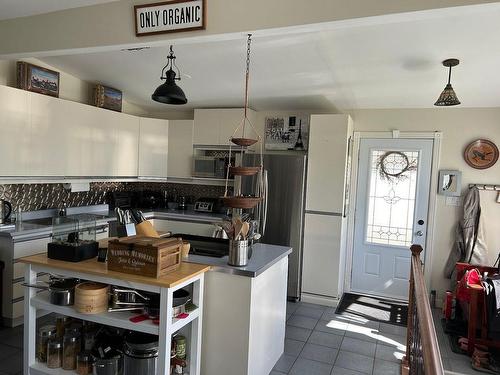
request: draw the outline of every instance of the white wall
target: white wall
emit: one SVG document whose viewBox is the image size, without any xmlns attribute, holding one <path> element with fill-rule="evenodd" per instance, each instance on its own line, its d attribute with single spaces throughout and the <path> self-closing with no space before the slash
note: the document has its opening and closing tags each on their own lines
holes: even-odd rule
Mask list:
<svg viewBox="0 0 500 375">
<path fill-rule="evenodd" d="M 54 68 L 47 64 L 35 58 L 27 58 L 21 60 L 34 64 L 58 71 L 60 72 L 60 89 L 59 98 L 87 104 L 91 103 L 92 95 L 93 83 L 82 80 L 72 75 Z M 10 60 L 0 60 L 0 85 L 5 85 L 13 87 L 16 87 L 16 61 Z M 146 111 L 140 107 L 126 100 L 126 93 L 123 93 L 124 97 L 122 104 L 122 112 L 138 116 L 147 115 Z"/>
<path fill-rule="evenodd" d="M 491 168 L 483 171 L 474 169 L 468 166 L 463 158 L 464 149 L 468 143 L 479 138 L 488 138 L 500 146 L 500 108 L 471 109 L 463 108 L 416 109 L 371 110 L 359 110 L 351 111 L 354 121 L 355 131 L 385 131 L 395 129 L 406 131 L 443 131 L 443 137 L 439 169 L 455 169 L 463 172 L 463 186 L 465 190 L 469 183 L 485 183 L 500 184 L 500 162 Z M 436 230 L 434 240 L 434 250 L 432 262 L 432 273 L 430 289 L 437 289 L 439 299 L 449 286 L 449 281 L 443 277 L 443 268 L 453 244 L 454 236 L 454 229 L 460 213 L 460 208 L 445 205 L 445 196 L 437 195 Z M 481 201 L 484 215 L 486 219 L 486 240 L 489 247 L 491 265 L 500 251 L 500 204 L 496 203 L 497 192 L 481 192 Z"/>
</svg>

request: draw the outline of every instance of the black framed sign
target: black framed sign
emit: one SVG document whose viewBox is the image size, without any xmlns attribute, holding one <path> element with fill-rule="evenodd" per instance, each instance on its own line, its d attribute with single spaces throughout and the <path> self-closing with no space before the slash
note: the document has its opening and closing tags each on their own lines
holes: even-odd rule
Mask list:
<svg viewBox="0 0 500 375">
<path fill-rule="evenodd" d="M 163 2 L 139 5 L 134 6 L 135 18 L 136 36 L 142 36 L 165 33 L 205 29 L 205 17 L 206 11 L 205 0 L 172 0 Z"/>
</svg>

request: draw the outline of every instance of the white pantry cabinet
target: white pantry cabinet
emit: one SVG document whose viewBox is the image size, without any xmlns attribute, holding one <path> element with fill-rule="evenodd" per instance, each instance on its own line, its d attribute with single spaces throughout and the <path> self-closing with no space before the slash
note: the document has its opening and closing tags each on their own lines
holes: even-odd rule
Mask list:
<svg viewBox="0 0 500 375">
<path fill-rule="evenodd" d="M 244 112 L 244 108 L 216 108 L 214 109 L 195 109 L 194 114 L 194 126 L 193 143 L 199 145 L 230 145 L 229 139 L 242 120 Z M 249 109 L 247 114 L 250 121 L 256 127 L 256 115 L 255 111 Z M 250 129 L 244 133 L 247 136 L 255 137 Z M 235 136 L 241 136 L 240 132 Z"/>
<path fill-rule="evenodd" d="M 169 138 L 168 169 L 168 176 L 171 177 L 190 178 L 192 174 L 193 156 L 193 132 L 194 120 L 169 120 Z"/>
<path fill-rule="evenodd" d="M 138 174 L 142 177 L 167 177 L 168 149 L 169 125 L 168 120 L 164 120 L 148 118 L 140 118 L 139 151 L 139 169 Z"/>
<path fill-rule="evenodd" d="M 329 215 L 311 214 L 306 213 L 305 218 L 303 257 L 302 292 L 335 299 L 338 295 L 338 290 L 339 268 L 342 231 L 342 217 Z"/>
<path fill-rule="evenodd" d="M 30 98 L 28 92 L 15 89 L 5 86 L 0 86 L 0 161 L 0 176 L 26 176 L 28 173 L 28 165 L 30 160 L 31 154 L 24 151 L 29 149 L 30 117 Z"/>
<path fill-rule="evenodd" d="M 312 115 L 310 119 L 307 184 L 306 203 L 306 210 L 335 213 L 343 213 L 345 184 L 348 159 L 348 144 L 353 128 L 351 116 L 341 114 L 339 115 Z"/>
</svg>

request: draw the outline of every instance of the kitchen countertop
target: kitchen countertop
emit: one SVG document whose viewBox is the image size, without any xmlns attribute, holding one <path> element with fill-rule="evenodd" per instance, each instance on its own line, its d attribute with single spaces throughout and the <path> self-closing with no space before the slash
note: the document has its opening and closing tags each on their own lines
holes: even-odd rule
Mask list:
<svg viewBox="0 0 500 375">
<path fill-rule="evenodd" d="M 228 265 L 228 256 L 226 256 L 219 258 L 190 254 L 187 258 L 183 258 L 183 262 L 209 265 L 213 271 L 222 272 L 240 276 L 253 277 L 257 277 L 273 265 L 292 252 L 292 248 L 284 246 L 279 246 L 259 243 L 252 246 L 252 255 L 246 267 L 236 267 Z"/>
<path fill-rule="evenodd" d="M 42 253 L 18 259 L 21 263 L 34 264 L 34 265 L 45 266 L 71 272 L 80 272 L 98 276 L 151 285 L 168 288 L 173 287 L 195 276 L 208 271 L 211 267 L 201 264 L 196 264 L 182 263 L 178 269 L 158 278 L 131 274 L 108 270 L 106 263 L 98 262 L 96 258 L 79 262 L 68 262 L 59 260 L 49 259 L 46 253 Z"/>
<path fill-rule="evenodd" d="M 196 212 L 192 210 L 187 210 L 183 211 L 157 208 L 155 209 L 140 209 L 147 219 L 158 219 L 205 223 L 209 224 L 214 222 L 221 221 L 226 216 L 223 214 Z M 15 241 L 19 241 L 48 237 L 52 234 L 53 228 L 51 224 L 41 224 L 38 218 L 31 220 L 25 220 L 20 224 L 16 224 L 14 229 L 13 227 L 2 230 L 0 226 L 0 237 L 12 237 Z M 89 212 L 97 217 L 96 225 L 101 226 L 112 221 L 116 221 L 116 216 L 114 210 Z"/>
<path fill-rule="evenodd" d="M 26 240 L 38 238 L 47 237 L 51 235 L 53 231 L 53 226 L 50 224 L 41 224 L 39 219 L 35 219 L 33 220 L 24 220 L 19 224 L 17 222 L 14 228 L 3 230 L 0 229 L 0 237 L 11 237 L 15 240 Z M 116 220 L 114 213 L 111 217 L 107 211 L 103 211 L 99 212 L 92 212 L 92 215 L 96 215 L 96 225 L 97 227 L 105 225 L 110 221 Z M 70 218 L 72 215 L 68 215 Z"/>
</svg>

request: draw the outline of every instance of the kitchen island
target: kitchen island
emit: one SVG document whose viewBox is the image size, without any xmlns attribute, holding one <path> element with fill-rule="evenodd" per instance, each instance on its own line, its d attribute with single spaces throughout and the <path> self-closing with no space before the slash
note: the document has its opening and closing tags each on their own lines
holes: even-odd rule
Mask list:
<svg viewBox="0 0 500 375">
<path fill-rule="evenodd" d="M 185 262 L 210 265 L 212 270 L 205 275 L 205 297 L 203 319 L 201 373 L 205 375 L 229 374 L 234 375 L 268 375 L 284 351 L 288 263 L 288 256 L 293 250 L 289 247 L 262 244 L 253 244 L 252 255 L 246 267 L 234 267 L 227 264 L 227 256 L 219 258 L 190 254 Z"/>
<path fill-rule="evenodd" d="M 58 369 L 50 369 L 44 364 L 35 361 L 35 344 L 36 314 L 37 308 L 72 317 L 97 323 L 155 335 L 159 335 L 157 374 L 167 374 L 170 370 L 170 358 L 172 334 L 180 330 L 187 329 L 189 340 L 188 347 L 189 375 L 200 375 L 201 333 L 202 329 L 204 278 L 205 272 L 209 270 L 208 266 L 195 264 L 181 263 L 180 268 L 160 278 L 155 278 L 109 271 L 105 263 L 100 263 L 95 259 L 74 263 L 48 259 L 45 253 L 19 259 L 26 265 L 25 280 L 32 284 L 36 284 L 38 272 L 44 272 L 87 280 L 160 294 L 160 308 L 159 325 L 154 324 L 151 319 L 133 324 L 128 320 L 132 316 L 130 312 L 107 312 L 95 314 L 84 314 L 77 311 L 71 306 L 62 306 L 51 304 L 47 292 L 38 293 L 32 288 L 26 288 L 24 302 L 25 306 L 24 321 L 24 375 L 56 374 L 69 373 Z M 173 292 L 192 284 L 193 289 L 192 301 L 196 308 L 190 312 L 188 317 L 184 319 L 174 318 L 172 314 L 173 298 Z"/>
</svg>

